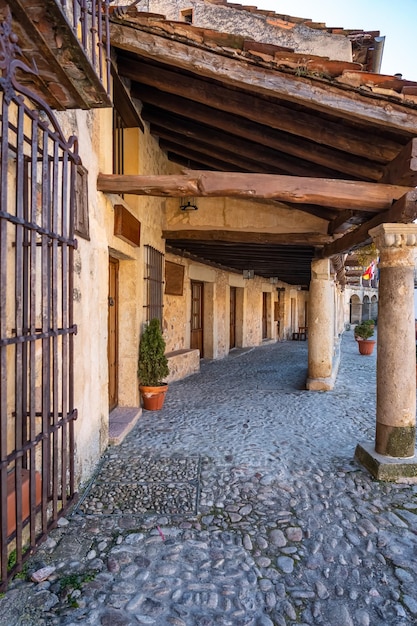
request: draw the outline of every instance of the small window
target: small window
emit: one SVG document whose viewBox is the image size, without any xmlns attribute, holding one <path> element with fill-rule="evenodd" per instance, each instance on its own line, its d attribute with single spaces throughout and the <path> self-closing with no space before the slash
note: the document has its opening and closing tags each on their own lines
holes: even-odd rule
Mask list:
<svg viewBox="0 0 417 626">
<path fill-rule="evenodd" d="M 192 9 L 189 9 L 181 11 L 181 17 L 182 21 L 187 22 L 185 23 L 192 24 L 193 22 L 193 11 Z"/>
<path fill-rule="evenodd" d="M 146 322 L 154 318 L 158 318 L 162 326 L 163 304 L 163 265 L 164 255 L 152 247 L 146 244 L 145 249 L 145 270 L 146 292 Z"/>
</svg>

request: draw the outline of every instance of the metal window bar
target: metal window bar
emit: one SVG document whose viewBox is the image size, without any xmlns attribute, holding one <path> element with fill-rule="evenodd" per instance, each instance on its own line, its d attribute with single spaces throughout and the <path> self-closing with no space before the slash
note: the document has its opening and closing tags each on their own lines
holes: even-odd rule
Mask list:
<svg viewBox="0 0 417 626">
<path fill-rule="evenodd" d="M 157 317 L 162 327 L 163 309 L 163 264 L 164 254 L 152 247 L 148 245 L 145 248 L 145 253 L 146 273 L 145 277 L 146 285 L 146 322 Z"/>
<path fill-rule="evenodd" d="M 124 138 L 125 140 L 124 133 L 125 125 L 122 118 L 116 109 L 114 107 L 113 112 L 113 174 L 124 174 L 124 149 L 125 151 Z"/>
<path fill-rule="evenodd" d="M 109 4 L 110 0 L 60 0 L 60 4 L 63 12 L 75 35 L 79 41 L 101 81 L 105 86 L 108 95 L 110 95 L 110 41 L 109 18 Z"/>
<path fill-rule="evenodd" d="M 73 318 L 73 255 L 76 244 L 74 237 L 74 217 L 76 186 L 76 169 L 79 162 L 76 138 L 66 141 L 52 112 L 39 102 L 38 109 L 32 107 L 38 101 L 34 93 L 27 102 L 19 93 L 18 85 L 12 75 L 14 57 L 19 54 L 9 23 L 0 23 L 0 43 L 6 52 L 0 60 L 0 68 L 3 74 L 0 83 L 0 336 L 0 501 L 1 507 L 0 540 L 0 590 L 4 590 L 10 576 L 14 574 L 75 497 L 74 464 L 74 424 L 77 414 L 74 404 L 74 381 L 73 374 L 74 352 L 73 339 L 76 329 Z"/>
</svg>

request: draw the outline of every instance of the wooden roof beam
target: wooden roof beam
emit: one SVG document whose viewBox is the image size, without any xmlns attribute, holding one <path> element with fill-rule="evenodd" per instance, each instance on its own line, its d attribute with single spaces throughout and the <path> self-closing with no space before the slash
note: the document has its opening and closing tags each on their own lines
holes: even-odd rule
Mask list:
<svg viewBox="0 0 417 626">
<path fill-rule="evenodd" d="M 189 171 L 183 174 L 152 176 L 99 174 L 97 182 L 97 190 L 109 193 L 126 193 L 136 195 L 171 197 L 191 196 L 198 197 L 227 197 L 273 199 L 294 204 L 302 204 L 309 203 L 341 210 L 348 209 L 375 212 L 389 209 L 393 201 L 398 199 L 411 189 L 399 186 L 364 182 L 264 174 L 246 174 L 231 172 Z"/>
<path fill-rule="evenodd" d="M 274 151 L 261 145 L 252 143 L 238 137 L 227 135 L 214 129 L 208 130 L 191 123 L 178 124 L 167 116 L 166 120 L 155 118 L 151 115 L 144 115 L 144 119 L 151 123 L 151 133 L 156 135 L 171 143 L 175 143 L 183 149 L 189 149 L 197 154 L 201 152 L 213 156 L 220 154 L 222 159 L 229 162 L 235 166 L 242 163 L 243 167 L 239 168 L 254 172 L 285 174 L 323 178 L 339 178 L 339 174 L 328 168 L 316 167 L 304 161 Z"/>
<path fill-rule="evenodd" d="M 335 120 L 328 119 L 320 125 L 316 115 L 299 111 L 295 114 L 291 106 L 283 106 L 279 99 L 279 92 L 271 93 L 270 99 L 262 98 L 261 94 L 253 94 L 245 92 L 246 82 L 240 85 L 241 90 L 231 89 L 217 83 L 210 82 L 199 76 L 190 76 L 137 60 L 119 60 L 118 67 L 120 74 L 139 84 L 136 88 L 132 84 L 132 95 L 141 100 L 141 83 L 163 91 L 162 99 L 170 94 L 235 115 L 241 116 L 254 122 L 304 138 L 319 144 L 326 145 L 345 152 L 385 164 L 395 158 L 402 146 L 391 140 L 379 136 L 377 143 L 371 133 L 363 131 L 358 138 L 358 133 Z"/>
<path fill-rule="evenodd" d="M 354 231 L 350 232 L 333 242 L 325 246 L 320 253 L 320 258 L 327 258 L 337 254 L 346 253 L 358 246 L 370 242 L 369 230 L 383 223 L 410 223 L 417 219 L 417 190 L 407 191 L 400 199 L 395 202 L 389 210 L 382 212 L 363 224 Z"/>
<path fill-rule="evenodd" d="M 297 103 L 322 112 L 336 111 L 341 117 L 357 122 L 365 121 L 379 127 L 417 134 L 417 122 L 414 110 L 408 112 L 402 104 L 393 102 L 387 108 L 385 100 L 381 106 L 375 97 L 371 97 L 358 91 L 352 92 L 328 81 L 322 82 L 303 77 L 298 77 L 291 73 L 280 71 L 262 64 L 248 63 L 247 59 L 232 58 L 209 49 L 162 36 L 156 32 L 150 32 L 140 28 L 123 24 L 110 23 L 111 44 L 115 47 L 145 58 L 182 70 L 238 88 L 244 83 L 245 90 L 255 93 L 275 97 L 277 93 L 290 104 Z M 208 84 L 210 89 L 214 84 Z"/>
<path fill-rule="evenodd" d="M 178 230 L 171 230 L 165 229 L 162 234 L 163 238 L 171 241 L 178 240 L 227 242 L 238 243 L 253 243 L 285 245 L 321 246 L 331 241 L 331 237 L 321 233 L 273 233 L 220 230 L 200 230 L 196 229 Z"/>
<path fill-rule="evenodd" d="M 391 162 L 386 166 L 384 175 L 381 179 L 381 182 L 393 184 L 397 184 L 409 186 L 417 186 L 417 138 L 414 138 L 409 142 Z"/>
<path fill-rule="evenodd" d="M 160 90 L 144 85 L 133 84 L 132 93 L 145 104 L 142 113 L 144 118 L 150 115 L 158 115 L 163 119 L 168 113 L 177 115 L 184 122 L 192 120 L 194 124 L 198 123 L 238 137 L 244 136 L 247 140 L 301 159 L 326 167 L 330 164 L 333 169 L 348 177 L 378 181 L 383 176 L 383 165 L 376 165 L 369 160 L 351 155 L 349 159 L 338 150 L 326 147 L 299 136 L 295 140 L 295 135 L 258 123 L 240 115 L 223 112 L 219 116 L 218 109 L 213 108 L 182 97 L 170 94 L 163 94 Z"/>
<path fill-rule="evenodd" d="M 355 224 L 359 224 L 363 221 L 363 217 L 353 210 L 348 209 L 343 211 L 335 218 L 329 223 L 328 230 L 329 235 L 337 234 L 342 233 L 347 230 L 351 228 Z"/>
</svg>

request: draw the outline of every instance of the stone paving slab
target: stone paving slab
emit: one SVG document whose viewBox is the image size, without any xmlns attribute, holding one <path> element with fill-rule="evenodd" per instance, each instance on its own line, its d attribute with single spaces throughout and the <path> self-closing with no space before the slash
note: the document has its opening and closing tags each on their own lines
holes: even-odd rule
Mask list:
<svg viewBox="0 0 417 626">
<path fill-rule="evenodd" d="M 101 502 L 101 508 L 75 509 L 50 536 L 30 561 L 23 579 L 15 579 L 0 603 L 0 626 L 78 626 L 131 626 L 141 624 L 173 626 L 406 626 L 417 623 L 417 485 L 377 482 L 353 460 L 357 442 L 373 440 L 375 425 L 375 382 L 376 356 L 360 357 L 352 333 L 345 333 L 342 343 L 342 362 L 334 392 L 307 392 L 300 388 L 306 370 L 307 348 L 305 341 L 266 345 L 217 362 L 202 362 L 201 374 L 172 384 L 163 410 L 156 416 L 144 414 L 119 449 L 108 449 L 98 473 L 80 503 Z M 156 496 L 176 506 L 163 512 L 144 505 L 144 499 Z M 30 582 L 31 571 L 49 565 L 55 571 L 42 583 Z M 119 508 L 105 514 L 115 487 L 123 489 Z M 188 496 L 178 501 L 177 491 L 190 489 L 197 507 L 192 510 Z M 129 466 L 136 479 L 129 482 Z"/>
</svg>

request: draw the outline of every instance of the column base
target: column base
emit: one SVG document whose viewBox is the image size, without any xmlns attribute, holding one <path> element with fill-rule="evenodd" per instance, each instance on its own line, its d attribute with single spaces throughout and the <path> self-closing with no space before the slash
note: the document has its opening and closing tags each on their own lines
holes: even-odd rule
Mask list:
<svg viewBox="0 0 417 626">
<path fill-rule="evenodd" d="M 354 458 L 378 480 L 390 482 L 417 482 L 417 454 L 411 457 L 406 458 L 396 457 L 391 457 L 379 454 L 375 450 L 374 444 L 370 443 L 357 444 L 355 452 Z"/>
<path fill-rule="evenodd" d="M 329 391 L 333 390 L 335 383 L 335 376 L 324 378 L 307 378 L 306 383 L 306 389 L 313 391 Z"/>
<path fill-rule="evenodd" d="M 337 348 L 337 353 L 333 360 L 332 367 L 332 374 L 328 377 L 316 378 L 312 378 L 308 377 L 306 381 L 306 389 L 313 391 L 329 391 L 333 390 L 337 376 L 339 368 L 340 362 L 340 344 Z"/>
</svg>

